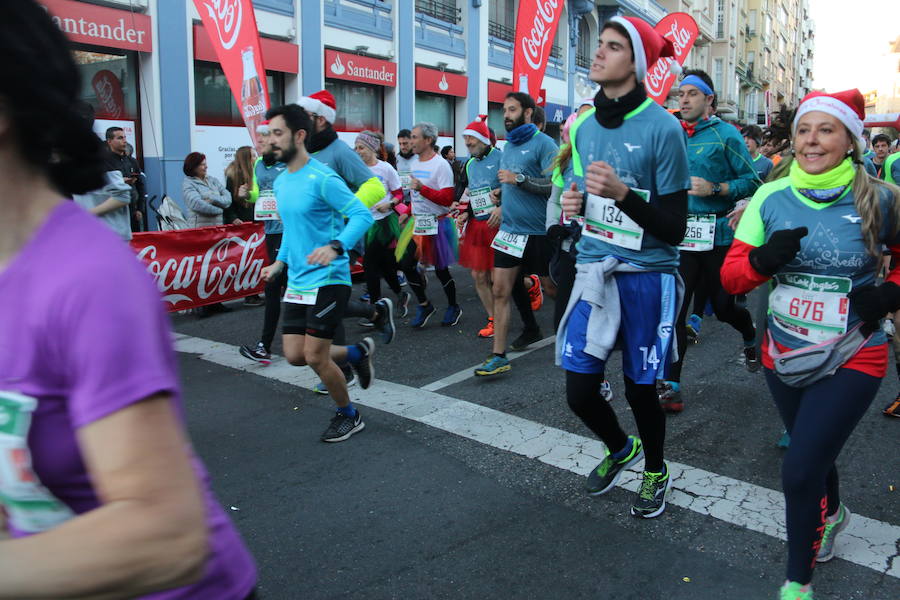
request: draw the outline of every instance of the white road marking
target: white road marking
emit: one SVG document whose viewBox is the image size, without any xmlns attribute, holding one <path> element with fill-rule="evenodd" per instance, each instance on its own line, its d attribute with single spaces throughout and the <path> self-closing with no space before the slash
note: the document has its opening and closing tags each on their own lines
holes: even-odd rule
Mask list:
<svg viewBox="0 0 900 600">
<path fill-rule="evenodd" d="M 369 390 L 353 389 L 354 402 L 418 422 L 500 449 L 518 454 L 581 475 L 588 473 L 606 453 L 601 442 L 431 391 L 379 380 Z M 673 483 L 667 503 L 783 540 L 786 536 L 783 522 L 784 502 L 782 493 L 687 465 L 668 461 Z M 854 514 L 847 529 L 842 533 L 836 554 L 839 558 L 900 579 L 900 526 Z M 175 335 L 176 349 L 180 352 L 200 355 L 203 360 L 311 390 L 319 378 L 307 367 L 293 367 L 280 357 L 274 357 L 270 367 L 251 362 L 239 355 L 235 346 L 183 335 Z M 628 471 L 618 485 L 635 492 L 639 485 L 639 473 Z"/>
<path fill-rule="evenodd" d="M 436 391 L 475 377 L 474 373 L 474 369 L 482 364 L 479 364 L 463 370 L 424 386 L 420 389 L 427 391 Z M 553 335 L 530 345 L 527 349 L 517 352 L 508 352 L 507 356 L 510 361 L 555 343 L 556 336 Z"/>
</svg>

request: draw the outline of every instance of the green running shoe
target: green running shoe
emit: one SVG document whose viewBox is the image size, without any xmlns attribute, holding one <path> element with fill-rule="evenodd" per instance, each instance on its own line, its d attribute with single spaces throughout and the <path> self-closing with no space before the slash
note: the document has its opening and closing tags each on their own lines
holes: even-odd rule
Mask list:
<svg viewBox="0 0 900 600">
<path fill-rule="evenodd" d="M 644 471 L 642 484 L 638 491 L 636 500 L 631 509 L 631 515 L 642 518 L 655 518 L 664 512 L 666 505 L 666 497 L 670 486 L 671 480 L 668 468 L 664 462 L 664 472 L 656 473 Z"/>
<path fill-rule="evenodd" d="M 478 367 L 474 371 L 475 376 L 488 376 L 497 375 L 511 370 L 510 361 L 505 357 L 495 355 L 491 355 Z"/>
<path fill-rule="evenodd" d="M 825 528 L 818 553 L 816 557 L 816 562 L 826 562 L 832 559 L 835 553 L 835 539 L 838 533 L 842 532 L 846 528 L 849 523 L 851 514 L 842 502 L 838 511 L 838 518 L 833 522 L 827 522 Z"/>
<path fill-rule="evenodd" d="M 780 592 L 779 600 L 814 600 L 813 592 L 811 587 L 802 585 L 796 582 L 788 582 L 781 587 Z"/>
<path fill-rule="evenodd" d="M 631 442 L 631 451 L 628 456 L 620 460 L 615 460 L 609 452 L 601 463 L 590 473 L 587 479 L 586 488 L 588 494 L 596 496 L 604 494 L 615 486 L 620 478 L 623 471 L 643 458 L 643 447 L 640 439 L 635 436 L 627 436 Z"/>
</svg>

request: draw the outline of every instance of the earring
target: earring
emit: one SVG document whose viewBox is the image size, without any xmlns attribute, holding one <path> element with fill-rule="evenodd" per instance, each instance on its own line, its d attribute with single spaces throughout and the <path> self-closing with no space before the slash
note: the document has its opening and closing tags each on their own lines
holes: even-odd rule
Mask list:
<svg viewBox="0 0 900 600">
<path fill-rule="evenodd" d="M 850 150 L 849 148 L 846 154 L 847 156 L 851 156 L 853 153 L 853 149 L 851 148 Z"/>
<path fill-rule="evenodd" d="M 795 154 L 796 154 L 794 149 L 793 146 L 791 146 L 790 151 L 791 156 L 795 156 Z"/>
</svg>

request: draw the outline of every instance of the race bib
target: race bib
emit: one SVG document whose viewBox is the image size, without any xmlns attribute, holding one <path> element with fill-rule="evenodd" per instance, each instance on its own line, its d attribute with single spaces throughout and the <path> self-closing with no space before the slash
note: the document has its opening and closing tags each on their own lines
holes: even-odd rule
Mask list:
<svg viewBox="0 0 900 600">
<path fill-rule="evenodd" d="M 400 179 L 401 187 L 404 189 L 409 189 L 411 181 L 411 177 L 412 173 L 409 171 L 399 171 L 398 174 Z"/>
<path fill-rule="evenodd" d="M 438 234 L 438 229 L 437 216 L 429 214 L 418 214 L 414 216 L 414 235 L 425 236 L 433 236 Z"/>
<path fill-rule="evenodd" d="M 317 300 L 318 288 L 310 290 L 299 290 L 288 287 L 283 298 L 284 302 L 306 305 L 315 305 Z"/>
<path fill-rule="evenodd" d="M 16 393 L 0 391 L 0 503 L 5 509 L 14 528 L 29 533 L 36 533 L 48 530 L 74 517 L 74 512 L 48 491 L 41 483 L 33 470 L 31 456 L 27 443 L 32 414 L 37 406 L 37 399 Z"/>
<path fill-rule="evenodd" d="M 473 190 L 469 190 L 469 202 L 475 218 L 481 220 L 487 219 L 495 208 L 490 195 L 491 189 L 488 187 Z"/>
<path fill-rule="evenodd" d="M 714 246 L 716 223 L 716 214 L 689 214 L 688 216 L 685 237 L 679 246 L 680 250 L 693 251 L 705 251 L 712 250 Z"/>
<path fill-rule="evenodd" d="M 277 210 L 277 203 L 273 190 L 261 190 L 257 201 L 254 208 L 254 219 L 258 221 L 273 220 L 280 220 Z"/>
<path fill-rule="evenodd" d="M 852 288 L 852 282 L 849 278 L 813 275 L 801 273 L 780 273 L 775 275 L 776 286 L 769 295 L 769 304 L 775 326 L 785 332 L 813 344 L 817 344 L 846 333 L 849 313 L 849 302 L 848 295 Z"/>
<path fill-rule="evenodd" d="M 492 242 L 491 247 L 495 249 L 517 258 L 522 258 L 528 241 L 529 235 L 525 234 L 514 234 L 502 231 L 498 231 Z"/>
<path fill-rule="evenodd" d="M 641 248 L 644 230 L 618 207 L 613 199 L 587 194 L 583 234 L 617 246 L 633 250 L 640 250 Z M 649 191 L 632 188 L 635 192 L 645 200 L 649 202 Z"/>
</svg>

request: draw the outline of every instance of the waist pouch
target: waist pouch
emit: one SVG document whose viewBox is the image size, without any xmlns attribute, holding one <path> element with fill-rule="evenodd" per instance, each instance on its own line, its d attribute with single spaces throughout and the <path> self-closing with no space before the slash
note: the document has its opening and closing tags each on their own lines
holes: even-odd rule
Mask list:
<svg viewBox="0 0 900 600">
<path fill-rule="evenodd" d="M 782 382 L 789 386 L 798 388 L 810 385 L 825 377 L 832 375 L 870 341 L 871 333 L 865 336 L 860 329 L 862 322 L 843 335 L 835 337 L 815 345 L 781 353 L 777 352 L 771 333 L 769 337 L 768 352 L 773 361 L 775 371 Z"/>
</svg>

